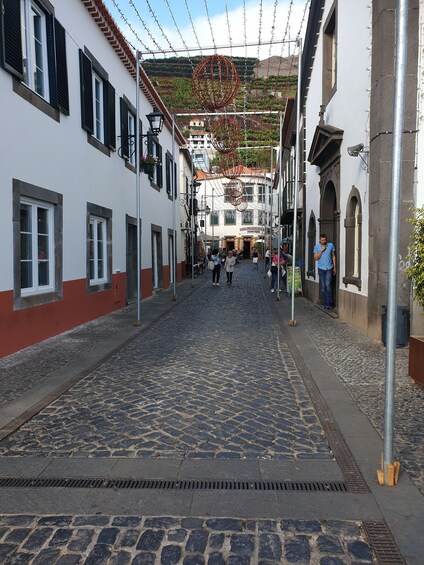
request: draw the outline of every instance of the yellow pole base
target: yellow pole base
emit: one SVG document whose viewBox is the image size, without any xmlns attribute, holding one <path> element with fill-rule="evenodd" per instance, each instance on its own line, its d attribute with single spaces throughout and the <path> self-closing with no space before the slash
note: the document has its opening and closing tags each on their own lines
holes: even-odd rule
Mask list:
<svg viewBox="0 0 424 565">
<path fill-rule="evenodd" d="M 289 325 L 293 327 L 297 325 L 297 324 L 296 320 L 290 320 L 289 323 Z"/>
<path fill-rule="evenodd" d="M 141 325 L 142 325 L 140 320 L 137 320 L 134 322 L 134 326 L 137 327 L 141 327 Z"/>
<path fill-rule="evenodd" d="M 381 486 L 394 486 L 398 483 L 400 470 L 400 461 L 394 461 L 393 464 L 388 463 L 385 467 L 386 469 L 386 481 L 384 475 L 384 470 L 383 454 L 382 456 L 381 469 L 377 470 L 377 475 L 378 481 Z"/>
</svg>

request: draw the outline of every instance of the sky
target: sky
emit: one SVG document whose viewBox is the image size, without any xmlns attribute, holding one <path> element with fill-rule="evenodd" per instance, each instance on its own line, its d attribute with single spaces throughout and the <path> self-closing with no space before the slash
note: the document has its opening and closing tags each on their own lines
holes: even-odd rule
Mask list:
<svg viewBox="0 0 424 565">
<path fill-rule="evenodd" d="M 296 42 L 282 42 L 283 38 L 295 40 L 299 33 L 303 37 L 306 27 L 310 0 L 103 0 L 130 44 L 143 53 L 143 58 L 149 58 L 153 56 L 149 51 L 154 51 L 157 58 L 165 56 L 193 56 L 202 54 L 206 56 L 212 54 L 214 46 L 218 47 L 217 52 L 223 55 L 257 57 L 262 60 L 272 55 L 287 56 L 297 52 Z M 245 48 L 245 43 L 254 45 Z M 168 51 L 165 55 L 157 52 Z M 272 46 L 265 44 L 272 41 Z M 237 44 L 244 47 L 236 48 Z"/>
</svg>

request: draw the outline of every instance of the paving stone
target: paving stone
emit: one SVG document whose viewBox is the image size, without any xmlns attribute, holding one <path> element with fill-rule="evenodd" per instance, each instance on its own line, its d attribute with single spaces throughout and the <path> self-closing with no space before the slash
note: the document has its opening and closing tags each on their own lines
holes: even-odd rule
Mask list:
<svg viewBox="0 0 424 565">
<path fill-rule="evenodd" d="M 307 536 L 300 535 L 287 540 L 284 545 L 285 559 L 290 563 L 309 563 L 310 557 L 310 552 L 308 540 Z"/>
<path fill-rule="evenodd" d="M 369 545 L 362 541 L 356 541 L 348 544 L 348 549 L 349 553 L 357 559 L 368 560 L 370 561 L 372 558 L 372 553 L 370 549 Z"/>
<path fill-rule="evenodd" d="M 74 530 L 60 528 L 58 529 L 57 529 L 49 543 L 49 546 L 62 546 L 66 545 L 72 536 Z"/>
<path fill-rule="evenodd" d="M 319 565 L 344 565 L 345 563 L 346 562 L 342 559 L 337 557 L 326 556 L 321 558 L 319 563 L 321 564 Z"/>
<path fill-rule="evenodd" d="M 110 548 L 106 545 L 102 544 L 96 544 L 92 550 L 89 554 L 84 564 L 85 565 L 100 565 L 107 564 L 112 552 Z"/>
<path fill-rule="evenodd" d="M 206 521 L 206 526 L 212 530 L 221 531 L 237 531 L 241 532 L 243 528 L 241 520 L 227 519 L 210 519 Z"/>
<path fill-rule="evenodd" d="M 116 547 L 134 547 L 136 544 L 139 538 L 140 533 L 139 530 L 131 529 L 127 529 L 122 532 L 121 531 L 121 536 L 118 541 L 116 545 L 118 546 Z"/>
<path fill-rule="evenodd" d="M 124 516 L 120 517 L 117 517 L 112 520 L 112 526 L 130 528 L 137 527 L 139 526 L 141 522 L 141 518 L 133 516 Z"/>
<path fill-rule="evenodd" d="M 23 542 L 30 533 L 32 531 L 28 528 L 16 528 L 9 532 L 9 534 L 5 537 L 4 542 L 7 543 L 12 543 L 19 544 Z"/>
<path fill-rule="evenodd" d="M 132 562 L 132 565 L 156 565 L 156 555 L 155 553 L 145 552 L 141 552 L 135 556 Z"/>
<path fill-rule="evenodd" d="M 54 529 L 51 528 L 37 528 L 27 539 L 24 544 L 23 548 L 29 551 L 33 551 L 41 548 L 47 540 L 51 535 Z"/>
<path fill-rule="evenodd" d="M 259 557 L 261 558 L 279 560 L 281 557 L 282 551 L 281 542 L 280 538 L 276 535 L 272 534 L 260 534 L 259 539 Z"/>
<path fill-rule="evenodd" d="M 169 541 L 179 542 L 183 542 L 186 538 L 188 534 L 187 530 L 180 528 L 181 529 L 171 530 L 169 531 L 167 536 Z"/>
<path fill-rule="evenodd" d="M 110 545 L 114 545 L 118 536 L 119 532 L 119 528 L 103 528 L 99 534 L 98 538 L 97 543 L 102 544 Z"/>
<path fill-rule="evenodd" d="M 91 542 L 93 538 L 94 534 L 94 530 L 90 529 L 78 529 L 74 531 L 74 539 L 71 540 L 68 545 L 68 548 L 70 551 L 83 552 L 87 549 Z M 138 534 L 137 537 L 138 540 Z"/>
<path fill-rule="evenodd" d="M 225 539 L 225 535 L 223 533 L 215 534 L 212 533 L 209 537 L 209 547 L 213 549 L 221 549 L 223 545 Z"/>
<path fill-rule="evenodd" d="M 190 553 L 203 553 L 207 547 L 208 539 L 208 532 L 204 530 L 193 530 L 189 535 L 188 539 L 185 546 L 185 550 Z"/>
<path fill-rule="evenodd" d="M 120 551 L 112 557 L 109 561 L 110 561 L 110 565 L 128 565 L 132 560 L 132 554 L 128 552 L 124 550 Z"/>
<path fill-rule="evenodd" d="M 162 530 L 157 531 L 151 530 L 146 530 L 140 537 L 137 546 L 137 550 L 150 551 L 156 551 L 158 550 L 164 536 L 164 531 Z"/>
<path fill-rule="evenodd" d="M 33 561 L 33 565 L 50 565 L 56 561 L 60 554 L 60 550 L 58 549 L 48 548 L 50 549 L 45 549 L 41 551 Z"/>
<path fill-rule="evenodd" d="M 17 549 L 17 545 L 16 544 L 6 543 L 1 543 L 0 546 L 0 563 L 5 562 L 15 553 Z"/>
<path fill-rule="evenodd" d="M 67 526 L 71 523 L 71 519 L 73 519 L 69 516 L 47 516 L 40 518 L 38 521 L 38 526 L 53 526 L 60 527 Z"/>
<path fill-rule="evenodd" d="M 13 556 L 13 562 L 12 560 L 13 565 L 26 565 L 30 563 L 34 558 L 34 554 L 30 553 L 15 553 Z"/>
<path fill-rule="evenodd" d="M 230 542 L 231 552 L 235 554 L 242 555 L 250 555 L 253 553 L 255 546 L 255 539 L 253 535 L 249 534 L 232 534 Z"/>
<path fill-rule="evenodd" d="M 177 545 L 167 545 L 162 548 L 161 555 L 161 565 L 173 565 L 178 563 L 181 557 L 182 551 L 181 547 Z"/>
<path fill-rule="evenodd" d="M 54 565 L 77 565 L 79 564 L 81 560 L 79 555 L 71 554 L 65 554 L 67 555 L 62 555 L 57 561 Z"/>
<path fill-rule="evenodd" d="M 203 556 L 201 555 L 190 555 L 185 557 L 183 561 L 183 565 L 205 565 L 205 560 Z"/>
<path fill-rule="evenodd" d="M 344 552 L 339 540 L 337 538 L 326 536 L 320 535 L 317 540 L 317 544 L 318 548 L 321 553 L 334 554 L 343 554 Z"/>
</svg>

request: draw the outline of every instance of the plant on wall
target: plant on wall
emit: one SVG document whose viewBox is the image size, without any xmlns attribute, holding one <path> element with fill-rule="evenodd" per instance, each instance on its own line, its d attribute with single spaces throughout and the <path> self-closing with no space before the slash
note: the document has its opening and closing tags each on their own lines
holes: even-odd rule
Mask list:
<svg viewBox="0 0 424 565">
<path fill-rule="evenodd" d="M 407 221 L 412 225 L 411 240 L 409 247 L 409 254 L 408 258 L 409 262 L 409 266 L 406 270 L 406 274 L 413 283 L 414 287 L 414 296 L 419 305 L 424 309 L 424 206 L 420 208 L 413 208 L 414 216 Z"/>
</svg>

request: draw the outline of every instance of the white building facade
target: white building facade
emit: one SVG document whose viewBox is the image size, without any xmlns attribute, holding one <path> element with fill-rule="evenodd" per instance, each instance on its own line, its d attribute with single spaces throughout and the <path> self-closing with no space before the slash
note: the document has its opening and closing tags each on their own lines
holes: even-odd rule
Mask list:
<svg viewBox="0 0 424 565">
<path fill-rule="evenodd" d="M 0 275 L 0 355 L 5 355 L 119 308 L 136 298 L 137 264 L 137 224 L 135 150 L 157 156 L 158 163 L 149 174 L 141 173 L 140 209 L 141 227 L 141 297 L 147 297 L 157 289 L 168 287 L 172 281 L 173 240 L 178 232 L 175 226 L 175 207 L 178 200 L 178 148 L 185 142 L 177 129 L 173 142 L 171 117 L 145 74 L 141 69 L 140 111 L 141 133 L 145 136 L 149 127 L 146 117 L 156 106 L 165 114 L 165 125 L 158 137 L 144 138 L 138 144 L 135 139 L 136 101 L 135 76 L 135 57 L 101 0 L 4 0 L 1 17 L 0 120 L 3 133 L 1 140 L 2 165 L 0 169 L 0 231 L 3 242 L 3 266 Z"/>
</svg>

